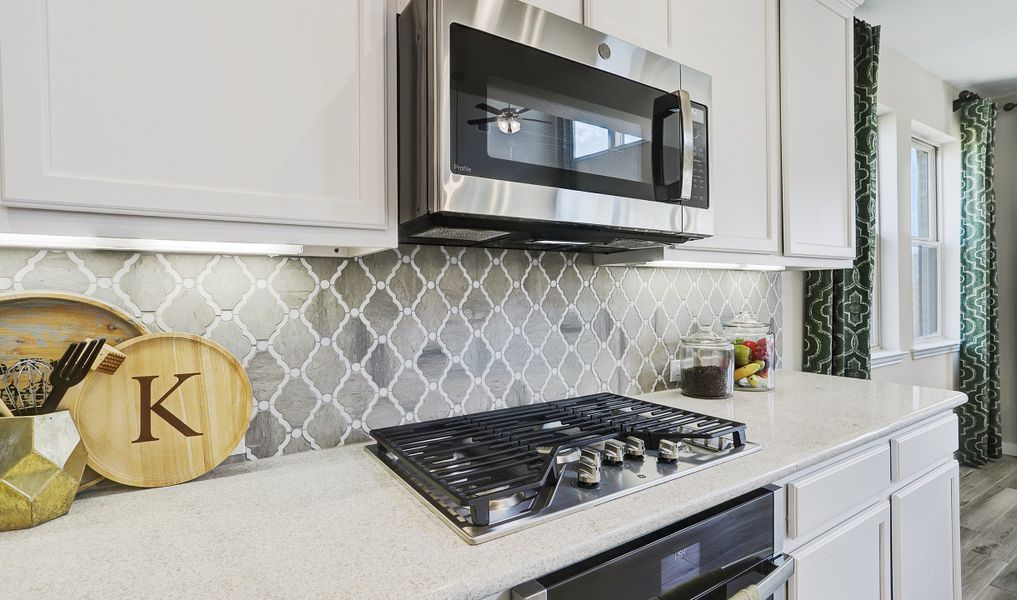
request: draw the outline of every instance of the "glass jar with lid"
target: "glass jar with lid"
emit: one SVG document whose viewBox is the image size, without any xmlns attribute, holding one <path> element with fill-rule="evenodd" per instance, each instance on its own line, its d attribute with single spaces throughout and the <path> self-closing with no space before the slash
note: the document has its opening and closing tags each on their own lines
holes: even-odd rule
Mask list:
<svg viewBox="0 0 1017 600">
<path fill-rule="evenodd" d="M 733 393 L 734 359 L 734 347 L 730 341 L 714 332 L 709 324 L 699 324 L 695 331 L 681 341 L 678 351 L 681 390 L 684 395 L 692 397 L 713 399 L 730 397 Z"/>
<path fill-rule="evenodd" d="M 723 325 L 724 335 L 734 346 L 735 365 L 734 378 L 735 389 L 753 391 L 769 391 L 775 389 L 775 336 L 769 323 L 760 322 L 755 316 L 746 311 L 738 314 Z"/>
</svg>

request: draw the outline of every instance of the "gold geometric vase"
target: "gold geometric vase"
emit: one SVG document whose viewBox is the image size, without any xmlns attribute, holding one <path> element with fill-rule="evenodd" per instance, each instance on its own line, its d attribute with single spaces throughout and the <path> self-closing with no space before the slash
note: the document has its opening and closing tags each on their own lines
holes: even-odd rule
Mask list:
<svg viewBox="0 0 1017 600">
<path fill-rule="evenodd" d="M 29 528 L 66 514 L 75 497 L 86 461 L 86 452 L 69 412 L 64 411 L 38 416 L 0 418 L 0 531 Z"/>
</svg>

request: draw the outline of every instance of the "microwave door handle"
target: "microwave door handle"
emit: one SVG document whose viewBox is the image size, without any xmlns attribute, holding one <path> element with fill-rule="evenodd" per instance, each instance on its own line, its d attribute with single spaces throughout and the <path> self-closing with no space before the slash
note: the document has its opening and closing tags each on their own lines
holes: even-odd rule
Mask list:
<svg viewBox="0 0 1017 600">
<path fill-rule="evenodd" d="M 679 90 L 677 94 L 680 100 L 680 108 L 682 123 L 682 175 L 680 196 L 682 200 L 687 201 L 692 199 L 693 176 L 694 170 L 694 137 L 691 98 L 689 92 L 684 90 Z"/>
<path fill-rule="evenodd" d="M 652 171 L 656 200 L 662 202 L 670 202 L 669 191 L 664 174 L 664 120 L 672 115 L 674 111 L 680 108 L 680 91 L 665 94 L 655 99 L 653 107 L 651 130 L 651 155 Z"/>
<path fill-rule="evenodd" d="M 758 592 L 759 598 L 764 600 L 774 595 L 781 590 L 787 581 L 793 576 L 795 569 L 795 560 L 789 557 L 785 557 L 784 563 L 762 580 L 754 585 Z M 753 587 L 751 586 L 747 590 L 743 590 L 734 596 L 733 600 L 740 600 L 740 595 Z"/>
</svg>

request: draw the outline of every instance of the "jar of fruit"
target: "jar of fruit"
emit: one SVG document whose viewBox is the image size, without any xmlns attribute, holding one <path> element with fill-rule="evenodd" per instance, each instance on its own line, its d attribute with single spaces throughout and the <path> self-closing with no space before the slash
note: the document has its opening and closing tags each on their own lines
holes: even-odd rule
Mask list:
<svg viewBox="0 0 1017 600">
<path fill-rule="evenodd" d="M 734 345 L 735 364 L 734 379 L 735 389 L 754 391 L 769 391 L 775 389 L 775 367 L 774 362 L 775 336 L 769 324 L 761 322 L 748 312 L 741 312 L 723 326 L 725 335 Z"/>
<path fill-rule="evenodd" d="M 709 324 L 700 324 L 694 333 L 682 340 L 678 350 L 678 358 L 680 369 L 680 384 L 682 393 L 689 397 L 714 399 L 730 397 L 733 393 L 734 355 L 733 347 L 730 341 L 714 332 Z"/>
</svg>

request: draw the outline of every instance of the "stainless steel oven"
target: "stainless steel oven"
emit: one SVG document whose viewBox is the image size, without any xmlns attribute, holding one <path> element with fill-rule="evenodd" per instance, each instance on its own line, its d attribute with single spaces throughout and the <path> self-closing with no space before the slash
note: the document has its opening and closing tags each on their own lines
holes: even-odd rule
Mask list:
<svg viewBox="0 0 1017 600">
<path fill-rule="evenodd" d="M 521 585 L 512 590 L 512 600 L 729 600 L 750 589 L 765 600 L 783 600 L 784 585 L 794 572 L 793 560 L 780 554 L 783 545 L 782 524 L 777 507 L 781 505 L 781 490 L 772 486 L 742 496 L 704 513 L 642 537 L 617 548 Z"/>
<path fill-rule="evenodd" d="M 400 235 L 403 242 L 581 250 L 606 252 L 677 243 L 712 234 L 709 182 L 710 77 L 674 61 L 517 0 L 413 0 L 398 19 L 399 105 L 399 189 Z"/>
</svg>

